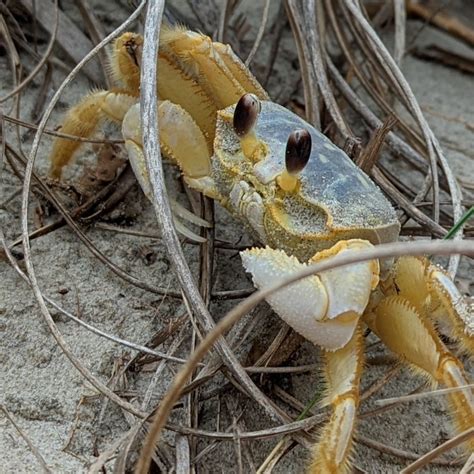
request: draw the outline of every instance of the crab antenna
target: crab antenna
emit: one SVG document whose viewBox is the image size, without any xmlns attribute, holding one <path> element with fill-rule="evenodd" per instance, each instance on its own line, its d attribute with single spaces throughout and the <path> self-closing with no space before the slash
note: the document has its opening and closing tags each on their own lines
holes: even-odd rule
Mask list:
<svg viewBox="0 0 474 474">
<path fill-rule="evenodd" d="M 256 162 L 261 158 L 262 152 L 262 145 L 256 136 L 254 131 L 254 127 L 257 122 L 259 114 L 261 110 L 261 104 L 257 96 L 250 93 L 245 93 L 240 99 L 236 105 L 233 118 L 233 124 L 234 130 L 240 140 L 242 150 L 245 156 Z"/>
<path fill-rule="evenodd" d="M 305 129 L 297 129 L 290 134 L 287 143 L 285 157 L 285 164 L 286 168 L 277 179 L 279 185 L 285 192 L 292 192 L 296 189 L 298 182 L 298 176 L 308 163 L 311 154 L 312 142 L 310 133 Z"/>
</svg>

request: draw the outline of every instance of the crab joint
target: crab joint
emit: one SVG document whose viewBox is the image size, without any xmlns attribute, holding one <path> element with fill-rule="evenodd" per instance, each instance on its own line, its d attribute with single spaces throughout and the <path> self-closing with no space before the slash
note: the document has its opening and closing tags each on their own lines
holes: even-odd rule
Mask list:
<svg viewBox="0 0 474 474">
<path fill-rule="evenodd" d="M 233 124 L 234 130 L 240 140 L 242 150 L 245 156 L 253 161 L 258 161 L 264 153 L 265 149 L 262 143 L 258 139 L 254 131 L 254 127 L 258 119 L 258 116 L 261 110 L 261 105 L 259 100 L 254 94 L 248 93 L 242 96 L 236 105 L 233 118 Z"/>
<path fill-rule="evenodd" d="M 298 176 L 307 164 L 311 154 L 312 141 L 310 133 L 305 129 L 297 129 L 290 134 L 287 143 L 285 157 L 285 164 L 286 168 L 277 179 L 278 184 L 285 192 L 292 192 L 296 190 L 298 182 Z"/>
</svg>

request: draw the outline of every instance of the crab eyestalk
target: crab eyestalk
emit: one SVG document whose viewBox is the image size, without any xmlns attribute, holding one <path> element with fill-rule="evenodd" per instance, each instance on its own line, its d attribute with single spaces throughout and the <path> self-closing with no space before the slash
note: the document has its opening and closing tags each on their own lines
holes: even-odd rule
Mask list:
<svg viewBox="0 0 474 474">
<path fill-rule="evenodd" d="M 293 192 L 297 189 L 298 181 L 298 176 L 308 163 L 311 153 L 312 141 L 310 133 L 305 129 L 297 129 L 290 134 L 287 142 L 285 158 L 285 164 L 286 168 L 277 179 L 278 184 L 285 192 Z"/>
<path fill-rule="evenodd" d="M 263 145 L 258 139 L 254 131 L 255 124 L 257 123 L 258 117 L 261 110 L 261 105 L 259 100 L 255 94 L 247 93 L 242 96 L 236 105 L 233 118 L 233 124 L 234 130 L 240 140 L 242 150 L 245 156 L 253 161 L 258 161 L 262 156 L 263 151 L 264 153 Z"/>
</svg>

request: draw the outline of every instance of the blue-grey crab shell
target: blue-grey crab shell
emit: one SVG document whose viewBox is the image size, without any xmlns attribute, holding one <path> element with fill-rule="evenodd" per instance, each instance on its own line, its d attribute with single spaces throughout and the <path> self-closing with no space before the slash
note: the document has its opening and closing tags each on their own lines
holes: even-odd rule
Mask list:
<svg viewBox="0 0 474 474">
<path fill-rule="evenodd" d="M 262 244 L 281 249 L 296 256 L 301 260 L 306 260 L 322 249 L 330 247 L 339 240 L 353 238 L 367 239 L 375 244 L 397 240 L 399 232 L 399 223 L 394 209 L 378 187 L 351 161 L 347 155 L 320 132 L 292 112 L 273 102 L 263 101 L 261 112 L 254 130 L 257 136 L 266 146 L 267 151 L 265 157 L 255 163 L 244 156 L 240 146 L 240 141 L 232 129 L 233 106 L 219 112 L 212 162 L 212 176 L 224 206 L 245 222 Z M 285 168 L 285 151 L 288 137 L 293 130 L 306 128 L 312 136 L 312 149 L 309 162 L 300 175 L 300 186 L 296 193 L 286 193 L 277 185 L 276 178 Z M 242 208 L 229 198 L 235 186 L 242 182 L 246 183 L 245 188 L 247 193 L 255 198 L 254 211 L 258 211 L 258 222 L 242 212 Z"/>
</svg>

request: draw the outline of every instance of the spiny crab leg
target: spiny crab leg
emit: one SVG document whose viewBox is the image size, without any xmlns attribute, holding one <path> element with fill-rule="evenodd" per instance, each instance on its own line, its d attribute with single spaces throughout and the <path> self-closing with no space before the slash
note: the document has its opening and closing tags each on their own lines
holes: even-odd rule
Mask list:
<svg viewBox="0 0 474 474">
<path fill-rule="evenodd" d="M 359 386 L 364 360 L 364 338 L 360 322 L 352 338 L 347 345 L 336 351 L 323 351 L 325 362 L 325 372 L 326 387 L 324 404 L 330 404 L 332 408 L 331 418 L 319 435 L 319 442 L 312 447 L 312 460 L 309 473 L 335 473 L 350 472 L 350 460 L 353 443 L 353 434 L 355 426 L 357 410 L 359 402 Z"/>
<path fill-rule="evenodd" d="M 417 257 L 403 257 L 398 260 L 395 267 L 394 282 L 399 291 L 400 295 L 405 297 L 415 305 L 420 313 L 429 316 L 441 330 L 458 343 L 462 351 L 470 357 L 474 355 L 474 308 L 460 292 L 445 271 L 425 258 Z"/>
<path fill-rule="evenodd" d="M 64 120 L 64 124 L 61 130 L 62 133 L 74 135 L 83 138 L 89 138 L 104 121 L 114 122 L 120 124 L 129 108 L 136 102 L 137 98 L 131 95 L 126 92 L 117 89 L 109 91 L 96 91 L 86 96 L 77 104 L 69 110 Z M 75 141 L 64 138 L 57 138 L 54 143 L 50 158 L 51 162 L 50 176 L 55 179 L 60 179 L 63 167 L 67 165 L 81 145 L 81 141 Z"/>
<path fill-rule="evenodd" d="M 209 170 L 209 156 L 205 139 L 201 131 L 187 112 L 179 106 L 168 101 L 161 101 L 159 107 L 160 141 L 162 150 L 165 156 L 177 162 L 183 170 L 186 177 L 198 179 L 202 176 L 205 180 Z M 141 128 L 139 104 L 135 104 L 129 110 L 123 120 L 122 131 L 125 140 L 125 144 L 133 170 L 146 196 L 150 199 L 152 195 L 150 187 L 147 168 L 141 142 Z M 195 215 L 176 202 L 171 200 L 171 206 L 174 213 L 176 230 L 187 238 L 197 242 L 204 242 L 204 239 L 187 228 L 179 221 L 178 217 L 199 226 L 210 227 L 209 223 Z"/>
<path fill-rule="evenodd" d="M 374 310 L 363 318 L 371 329 L 376 333 L 386 346 L 398 355 L 414 369 L 434 382 L 442 384 L 449 388 L 455 388 L 469 385 L 469 381 L 459 360 L 448 350 L 439 337 L 430 321 L 406 298 L 397 295 L 384 298 Z M 447 395 L 455 425 L 460 432 L 464 431 L 474 426 L 474 391 L 470 388 L 453 392 Z M 474 450 L 474 442 L 472 438 L 468 443 L 470 451 Z"/>
</svg>

